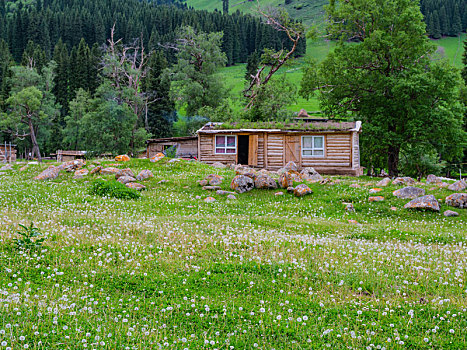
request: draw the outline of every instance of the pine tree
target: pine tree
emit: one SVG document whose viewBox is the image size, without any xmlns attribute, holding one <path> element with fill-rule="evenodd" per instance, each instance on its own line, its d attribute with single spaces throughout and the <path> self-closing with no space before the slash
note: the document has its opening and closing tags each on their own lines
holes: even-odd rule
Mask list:
<svg viewBox="0 0 467 350">
<path fill-rule="evenodd" d="M 257 72 L 260 61 L 260 57 L 258 53 L 256 51 L 252 53 L 252 54 L 248 56 L 246 70 L 245 76 L 245 80 L 249 83 L 252 79 L 252 76 L 255 76 Z"/>
<path fill-rule="evenodd" d="M 10 67 L 13 61 L 8 45 L 5 40 L 1 39 L 0 42 L 0 111 L 3 111 L 5 108 L 5 102 L 9 95 L 10 88 L 9 86 L 11 75 Z"/>
<path fill-rule="evenodd" d="M 70 97 L 69 86 L 70 64 L 70 59 L 68 51 L 66 44 L 60 39 L 55 47 L 54 51 L 53 58 L 57 65 L 56 70 L 55 81 L 54 79 L 55 84 L 53 92 L 55 96 L 57 101 L 62 107 L 62 115 L 66 115 L 68 111 L 68 106 L 69 102 L 72 97 Z"/>
<path fill-rule="evenodd" d="M 222 0 L 223 6 L 223 12 L 224 14 L 228 14 L 229 10 L 229 0 Z"/>
<path fill-rule="evenodd" d="M 440 26 L 439 19 L 438 11 L 434 10 L 432 18 L 433 18 L 433 27 L 432 36 L 434 39 L 438 39 L 441 38 L 441 30 Z"/>
<path fill-rule="evenodd" d="M 451 30 L 450 34 L 455 36 L 459 35 L 462 31 L 462 24 L 460 15 L 459 8 L 457 4 L 455 4 L 453 14 Z"/>
</svg>

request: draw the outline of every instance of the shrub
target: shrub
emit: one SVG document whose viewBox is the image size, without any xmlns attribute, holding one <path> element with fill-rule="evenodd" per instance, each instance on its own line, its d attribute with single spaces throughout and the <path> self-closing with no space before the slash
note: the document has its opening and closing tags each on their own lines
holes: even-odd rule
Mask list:
<svg viewBox="0 0 467 350">
<path fill-rule="evenodd" d="M 46 239 L 46 237 L 37 238 L 42 234 L 38 228 L 34 226 L 33 222 L 31 222 L 29 227 L 19 224 L 19 226 L 23 229 L 16 232 L 23 238 L 14 238 L 15 246 L 18 250 L 30 250 L 38 248 L 42 246 L 42 244 Z"/>
<path fill-rule="evenodd" d="M 95 180 L 91 186 L 90 190 L 90 194 L 102 196 L 112 197 L 120 199 L 137 199 L 141 197 L 140 193 L 133 189 L 127 187 L 123 184 L 117 181 L 113 181 Z"/>
</svg>

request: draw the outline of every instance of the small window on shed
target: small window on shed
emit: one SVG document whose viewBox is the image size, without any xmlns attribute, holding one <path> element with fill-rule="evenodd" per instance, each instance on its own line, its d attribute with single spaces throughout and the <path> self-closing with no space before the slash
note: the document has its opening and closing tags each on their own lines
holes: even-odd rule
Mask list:
<svg viewBox="0 0 467 350">
<path fill-rule="evenodd" d="M 302 136 L 302 156 L 309 156 L 324 157 L 324 136 Z"/>
<path fill-rule="evenodd" d="M 236 147 L 237 141 L 236 136 L 216 136 L 215 143 L 215 153 L 218 154 L 236 154 Z"/>
</svg>

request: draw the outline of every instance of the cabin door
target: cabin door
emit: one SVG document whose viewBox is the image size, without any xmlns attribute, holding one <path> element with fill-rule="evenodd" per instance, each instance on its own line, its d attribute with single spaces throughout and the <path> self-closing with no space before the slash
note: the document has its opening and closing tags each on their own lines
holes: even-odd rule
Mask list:
<svg viewBox="0 0 467 350">
<path fill-rule="evenodd" d="M 237 156 L 237 163 L 240 164 L 244 165 L 248 165 L 249 157 L 249 135 L 238 135 Z"/>
<path fill-rule="evenodd" d="M 290 136 L 286 135 L 285 138 L 285 164 L 286 164 L 291 161 L 295 162 L 299 167 L 300 165 L 300 137 L 298 136 Z"/>
</svg>

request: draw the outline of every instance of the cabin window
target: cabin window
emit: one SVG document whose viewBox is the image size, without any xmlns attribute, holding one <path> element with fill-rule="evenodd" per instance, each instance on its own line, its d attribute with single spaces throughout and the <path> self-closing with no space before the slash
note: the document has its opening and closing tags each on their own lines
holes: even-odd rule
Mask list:
<svg viewBox="0 0 467 350">
<path fill-rule="evenodd" d="M 237 143 L 237 139 L 236 136 L 216 136 L 215 139 L 215 153 L 218 154 L 236 154 Z"/>
<path fill-rule="evenodd" d="M 324 157 L 324 136 L 302 136 L 302 156 L 309 156 Z"/>
</svg>

